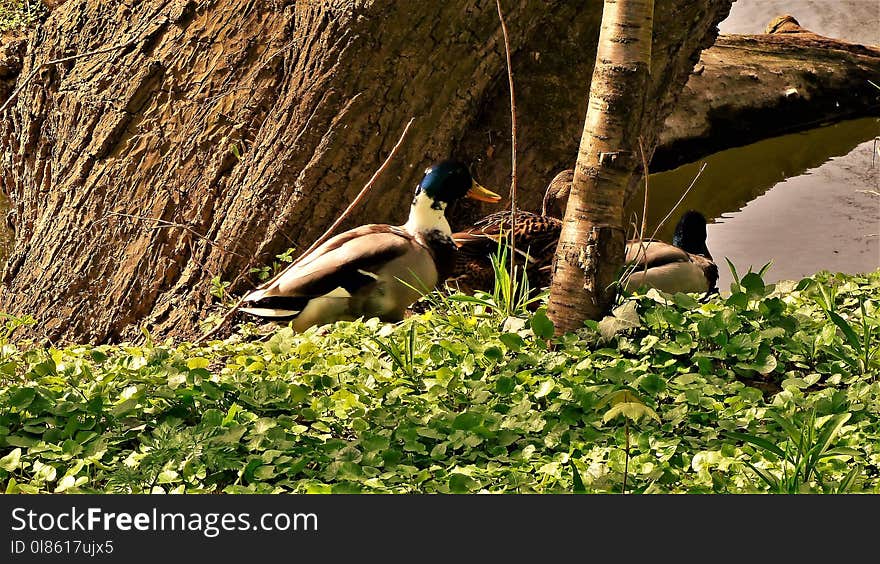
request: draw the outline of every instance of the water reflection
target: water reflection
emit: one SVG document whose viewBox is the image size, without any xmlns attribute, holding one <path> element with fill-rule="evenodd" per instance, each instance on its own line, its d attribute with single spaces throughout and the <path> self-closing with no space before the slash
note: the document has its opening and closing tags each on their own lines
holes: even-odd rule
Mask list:
<svg viewBox="0 0 880 564">
<path fill-rule="evenodd" d="M 880 266 L 880 248 L 877 234 L 880 229 L 880 198 L 864 192 L 878 189 L 879 163 L 872 163 L 874 138 L 880 134 L 880 119 L 863 118 L 766 140 L 717 153 L 697 162 L 651 176 L 648 201 L 648 232 L 668 212 L 694 178 L 704 161 L 706 168 L 671 220 L 658 232 L 658 237 L 669 239 L 680 211 L 687 209 L 700 209 L 714 225 L 709 226 L 709 248 L 720 263 L 726 255 L 740 268 L 758 267 L 771 258 L 775 262 L 767 277 L 773 280 L 801 277 L 822 269 L 847 272 L 872 270 Z M 628 207 L 640 216 L 643 203 L 640 196 Z M 721 287 L 727 289 L 730 277 L 723 265 Z"/>
</svg>

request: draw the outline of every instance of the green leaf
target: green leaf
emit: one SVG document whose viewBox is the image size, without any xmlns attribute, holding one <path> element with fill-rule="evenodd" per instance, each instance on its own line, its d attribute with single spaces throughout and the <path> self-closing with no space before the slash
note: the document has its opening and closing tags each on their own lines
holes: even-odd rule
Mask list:
<svg viewBox="0 0 880 564">
<path fill-rule="evenodd" d="M 495 391 L 499 394 L 510 394 L 514 390 L 516 385 L 516 381 L 512 378 L 507 376 L 499 376 L 495 383 Z"/>
<path fill-rule="evenodd" d="M 136 410 L 138 405 L 138 399 L 134 398 L 131 398 L 126 400 L 114 407 L 111 411 L 112 415 L 117 418 L 132 412 Z"/>
<path fill-rule="evenodd" d="M 831 311 L 826 311 L 826 314 L 831 320 L 844 334 L 848 343 L 857 351 L 861 351 L 861 343 L 858 336 L 849 324 L 848 322 L 835 312 Z"/>
<path fill-rule="evenodd" d="M 554 336 L 555 328 L 553 323 L 546 314 L 546 309 L 540 307 L 532 317 L 530 321 L 530 327 L 537 338 L 548 339 Z"/>
<path fill-rule="evenodd" d="M 218 400 L 223 397 L 223 392 L 217 385 L 212 382 L 208 380 L 202 380 L 201 385 L 202 390 L 209 399 Z"/>
<path fill-rule="evenodd" d="M 107 360 L 108 356 L 101 351 L 96 349 L 91 349 L 89 353 L 93 361 L 97 363 L 101 363 Z"/>
<path fill-rule="evenodd" d="M 176 482 L 178 479 L 179 475 L 177 471 L 170 469 L 166 469 L 159 473 L 157 480 L 157 483 L 162 484 L 166 484 Z"/>
<path fill-rule="evenodd" d="M 23 435 L 7 435 L 6 438 L 7 445 L 25 448 L 29 448 L 34 446 L 40 442 L 33 438 Z"/>
<path fill-rule="evenodd" d="M 482 422 L 483 418 L 481 414 L 473 411 L 467 411 L 456 416 L 452 424 L 453 429 L 468 430 L 478 426 Z"/>
<path fill-rule="evenodd" d="M 679 292 L 673 295 L 673 300 L 676 305 L 684 309 L 689 310 L 697 309 L 700 304 L 695 298 L 690 295 L 683 293 Z"/>
<path fill-rule="evenodd" d="M 764 450 L 772 453 L 782 459 L 786 458 L 785 452 L 775 444 L 768 440 L 754 435 L 731 431 L 728 431 L 723 434 L 729 437 L 753 444 Z"/>
<path fill-rule="evenodd" d="M 841 427 L 851 418 L 852 413 L 841 413 L 833 416 L 823 425 L 815 444 L 810 451 L 810 455 L 813 462 L 818 461 L 819 457 L 827 450 L 832 442 L 839 432 Z"/>
<path fill-rule="evenodd" d="M 76 482 L 76 477 L 69 475 L 62 478 L 58 483 L 57 487 L 54 489 L 54 493 L 61 493 L 75 486 Z"/>
<path fill-rule="evenodd" d="M 613 310 L 612 315 L 604 317 L 598 324 L 598 329 L 603 338 L 609 340 L 619 333 L 631 329 L 637 328 L 641 326 L 641 321 L 638 314 L 636 302 L 630 301 Z"/>
<path fill-rule="evenodd" d="M 521 336 L 515 333 L 503 333 L 499 338 L 510 350 L 516 352 L 521 350 L 525 346 L 525 342 Z"/>
<path fill-rule="evenodd" d="M 83 449 L 80 443 L 76 442 L 78 441 L 67 439 L 62 444 L 62 452 L 67 455 L 72 457 L 80 454 Z"/>
<path fill-rule="evenodd" d="M 551 392 L 555 386 L 555 382 L 552 380 L 544 380 L 540 385 L 538 389 L 535 394 L 535 398 L 540 398 L 545 396 Z"/>
<path fill-rule="evenodd" d="M 241 410 L 241 406 L 234 402 L 229 408 L 221 424 L 224 426 L 230 425 L 234 421 L 236 416 Z"/>
<path fill-rule="evenodd" d="M 648 374 L 641 378 L 638 383 L 639 387 L 649 394 L 656 394 L 662 391 L 666 388 L 666 380 L 655 374 Z"/>
<path fill-rule="evenodd" d="M 33 388 L 18 388 L 12 395 L 9 401 L 9 405 L 20 410 L 29 406 L 33 401 L 36 395 L 36 390 Z"/>
<path fill-rule="evenodd" d="M 44 377 L 56 374 L 56 365 L 51 359 L 36 365 L 31 369 L 39 376 Z"/>
<path fill-rule="evenodd" d="M 491 346 L 486 348 L 484 352 L 484 357 L 495 361 L 499 361 L 504 358 L 504 353 L 499 347 L 495 346 Z"/>
<path fill-rule="evenodd" d="M 742 310 L 747 308 L 749 300 L 747 294 L 740 292 L 734 292 L 729 296 L 725 302 L 725 304 L 736 309 Z"/>
<path fill-rule="evenodd" d="M 449 476 L 449 489 L 454 493 L 467 493 L 478 490 L 481 484 L 469 476 L 459 473 L 451 473 Z"/>
<path fill-rule="evenodd" d="M 254 472 L 254 478 L 258 480 L 269 480 L 275 476 L 275 465 L 262 465 L 257 468 Z"/>
<path fill-rule="evenodd" d="M 16 448 L 8 454 L 0 459 L 0 467 L 8 472 L 14 472 L 18 468 L 22 451 L 21 448 Z"/>
<path fill-rule="evenodd" d="M 768 375 L 776 369 L 778 365 L 777 361 L 774 355 L 768 354 L 761 358 L 756 358 L 754 362 L 743 362 L 736 364 L 737 368 L 756 371 L 763 375 Z"/>
<path fill-rule="evenodd" d="M 740 282 L 750 296 L 760 297 L 764 295 L 765 287 L 763 280 L 759 274 L 750 272 L 743 276 Z"/>
<path fill-rule="evenodd" d="M 650 408 L 642 403 L 626 402 L 622 402 L 616 404 L 603 415 L 603 421 L 606 422 L 621 415 L 635 422 L 639 421 L 643 417 L 647 416 L 655 420 L 659 423 L 662 423 L 658 415 Z"/>
<path fill-rule="evenodd" d="M 207 368 L 211 362 L 208 359 L 200 357 L 195 357 L 187 360 L 186 366 L 191 370 L 201 368 Z"/>
</svg>

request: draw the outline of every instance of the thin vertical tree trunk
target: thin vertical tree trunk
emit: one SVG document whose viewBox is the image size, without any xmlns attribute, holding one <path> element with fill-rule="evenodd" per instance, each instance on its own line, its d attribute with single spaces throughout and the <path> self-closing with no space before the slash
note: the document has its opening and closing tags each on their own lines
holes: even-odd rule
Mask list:
<svg viewBox="0 0 880 564">
<path fill-rule="evenodd" d="M 650 66 L 654 0 L 605 0 L 596 62 L 590 87 L 589 103 L 579 149 L 572 186 L 555 259 L 548 314 L 555 323 L 557 334 L 581 328 L 585 319 L 599 319 L 614 300 L 616 279 L 624 260 L 625 234 L 623 226 L 624 195 L 639 162 L 638 139 L 643 119 Z"/>
</svg>

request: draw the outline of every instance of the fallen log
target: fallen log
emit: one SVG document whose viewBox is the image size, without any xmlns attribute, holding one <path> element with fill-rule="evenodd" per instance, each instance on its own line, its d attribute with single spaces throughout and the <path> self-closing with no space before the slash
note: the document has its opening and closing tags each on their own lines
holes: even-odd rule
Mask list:
<svg viewBox="0 0 880 564">
<path fill-rule="evenodd" d="M 756 35 L 720 35 L 713 46 L 703 52 L 682 93 L 677 107 L 667 120 L 651 164 L 652 171 L 666 170 L 724 149 L 849 118 L 880 115 L 880 90 L 869 82 L 877 83 L 880 76 L 880 47 L 861 45 L 819 35 L 801 27 L 792 15 L 781 15 L 767 25 L 767 33 Z"/>
</svg>

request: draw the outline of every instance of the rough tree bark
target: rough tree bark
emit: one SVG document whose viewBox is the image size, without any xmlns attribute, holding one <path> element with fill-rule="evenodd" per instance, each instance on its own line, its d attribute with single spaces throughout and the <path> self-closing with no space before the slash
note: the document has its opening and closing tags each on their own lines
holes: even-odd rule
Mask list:
<svg viewBox="0 0 880 564">
<path fill-rule="evenodd" d="M 399 156 L 361 209 L 342 228 L 367 221 L 402 222 L 416 178 L 430 161 L 452 154 L 468 159 L 484 185 L 502 185 L 510 164 L 505 158 L 508 113 L 503 50 L 494 1 L 419 2 L 383 0 L 329 0 L 325 2 L 225 0 L 145 0 L 141 2 L 68 0 L 30 35 L 18 81 L 47 61 L 115 45 L 119 50 L 42 68 L 1 118 L 2 189 L 12 197 L 16 218 L 16 242 L 4 273 L 0 310 L 37 317 L 34 337 L 98 342 L 134 338 L 142 324 L 156 336 L 194 337 L 211 298 L 210 278 L 233 280 L 232 292 L 246 291 L 252 282 L 237 276 L 291 246 L 304 249 L 343 209 L 386 155 L 411 116 L 417 119 Z M 559 163 L 570 160 L 583 113 L 583 92 L 570 92 L 568 85 L 591 75 L 601 6 L 557 0 L 504 2 L 518 82 L 521 181 L 538 188 Z M 664 33 L 656 36 L 650 113 L 654 121 L 645 125 L 649 148 L 702 49 L 712 43 L 731 0 L 658 0 L 656 21 Z M 463 221 L 484 210 L 458 210 Z M 492 144 L 498 157 L 485 154 Z"/>
<path fill-rule="evenodd" d="M 616 292 L 615 280 L 624 261 L 625 234 L 623 219 L 625 194 L 640 160 L 649 158 L 640 154 L 639 140 L 646 104 L 651 55 L 654 0 L 605 0 L 595 68 L 589 88 L 589 103 L 553 269 L 547 313 L 559 334 L 581 328 L 585 319 L 598 319 L 607 312 Z"/>
</svg>

